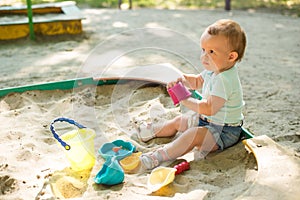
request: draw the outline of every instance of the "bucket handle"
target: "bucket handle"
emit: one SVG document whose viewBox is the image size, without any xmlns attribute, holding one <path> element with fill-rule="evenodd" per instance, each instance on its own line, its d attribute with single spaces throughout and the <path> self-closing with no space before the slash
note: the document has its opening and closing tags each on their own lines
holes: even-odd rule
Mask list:
<svg viewBox="0 0 300 200">
<path fill-rule="evenodd" d="M 50 125 L 50 129 L 54 137 L 66 150 L 70 150 L 71 148 L 71 146 L 62 140 L 56 132 L 54 127 L 54 123 L 59 122 L 69 122 L 67 123 L 72 124 L 76 126 L 81 129 L 86 127 L 78 123 L 73 120 L 68 118 L 61 117 L 59 118 L 58 118 L 52 121 L 52 123 Z"/>
</svg>

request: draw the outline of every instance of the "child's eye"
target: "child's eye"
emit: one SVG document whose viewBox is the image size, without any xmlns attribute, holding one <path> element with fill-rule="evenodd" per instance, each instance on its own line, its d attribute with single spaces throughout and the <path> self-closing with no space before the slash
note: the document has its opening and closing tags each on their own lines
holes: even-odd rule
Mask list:
<svg viewBox="0 0 300 200">
<path fill-rule="evenodd" d="M 214 52 L 214 50 L 209 50 L 208 52 L 211 54 L 215 53 Z M 202 52 L 205 52 L 206 51 L 203 47 L 202 50 Z"/>
</svg>

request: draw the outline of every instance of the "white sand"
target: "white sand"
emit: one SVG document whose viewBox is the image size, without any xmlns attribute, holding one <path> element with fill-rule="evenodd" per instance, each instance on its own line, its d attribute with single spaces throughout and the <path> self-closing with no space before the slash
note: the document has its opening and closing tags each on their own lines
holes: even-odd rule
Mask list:
<svg viewBox="0 0 300 200">
<path fill-rule="evenodd" d="M 155 117 L 161 120 L 177 115 L 180 110 L 174 107 L 164 89 L 160 87 L 147 87 L 137 90 L 133 82 L 128 85 L 120 85 L 116 88 L 111 85 L 98 87 L 96 93 L 92 87 L 73 91 L 33 91 L 20 94 L 11 94 L 1 98 L 0 107 L 1 148 L 0 161 L 0 199 L 55 199 L 55 197 L 82 197 L 78 199 L 167 199 L 232 199 L 243 198 L 244 193 L 254 181 L 257 175 L 255 158 L 247 153 L 241 143 L 221 153 L 209 155 L 206 160 L 191 162 L 191 170 L 177 177 L 173 183 L 155 193 L 151 194 L 146 186 L 148 173 L 138 174 L 126 174 L 124 183 L 111 187 L 94 184 L 93 177 L 101 168 L 104 161 L 101 157 L 97 157 L 97 163 L 91 172 L 75 173 L 68 169 L 68 163 L 62 150 L 54 140 L 49 130 L 49 124 L 54 118 L 62 116 L 73 118 L 85 125 L 96 130 L 97 134 L 95 145 L 96 151 L 104 142 L 119 139 L 132 141 L 140 151 L 148 151 L 170 141 L 160 139 L 144 144 L 134 142 L 128 134 L 134 132 L 130 123 L 131 118 L 149 119 Z M 298 18 L 287 17 L 276 14 L 267 14 L 243 11 L 234 11 L 232 16 L 222 10 L 208 11 L 201 10 L 195 11 L 139 10 L 128 11 L 88 9 L 81 9 L 87 18 L 84 22 L 84 35 L 75 37 L 69 36 L 56 39 L 40 38 L 35 42 L 24 40 L 9 42 L 1 42 L 0 49 L 1 68 L 0 73 L 0 88 L 51 81 L 64 80 L 77 77 L 84 72 L 95 73 L 83 64 L 95 46 L 115 34 L 137 28 L 150 27 L 169 28 L 197 41 L 205 27 L 219 18 L 231 18 L 238 21 L 245 28 L 248 38 L 248 45 L 245 58 L 239 65 L 246 103 L 245 112 L 245 126 L 256 135 L 267 135 L 292 152 L 298 159 L 300 150 L 299 113 L 299 69 L 300 23 Z M 194 71 L 186 62 L 167 52 L 138 51 L 117 60 L 113 66 L 118 68 L 146 64 L 169 62 L 186 72 Z M 110 45 L 104 46 L 109 50 L 116 50 L 121 47 L 130 49 L 133 41 L 124 42 L 118 38 L 110 41 Z M 191 62 L 195 64 L 198 55 L 192 53 L 189 45 L 180 44 L 178 49 L 187 54 Z M 118 95 L 118 90 L 126 94 L 132 93 L 130 100 Z"/>
</svg>

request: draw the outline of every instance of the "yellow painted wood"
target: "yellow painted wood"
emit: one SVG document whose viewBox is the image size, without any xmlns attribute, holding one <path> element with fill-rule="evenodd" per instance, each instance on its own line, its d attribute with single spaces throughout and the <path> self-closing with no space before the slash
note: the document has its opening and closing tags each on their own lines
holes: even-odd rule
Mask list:
<svg viewBox="0 0 300 200">
<path fill-rule="evenodd" d="M 34 26 L 35 32 L 36 34 L 49 35 L 71 34 L 78 34 L 82 32 L 82 28 L 81 21 L 79 20 L 74 20 L 70 21 L 67 21 L 51 22 L 35 24 Z"/>
<path fill-rule="evenodd" d="M 71 20 L 67 21 L 50 22 L 40 23 L 35 23 L 34 26 L 34 30 L 36 34 L 45 35 L 49 35 L 72 34 L 78 34 L 82 33 L 82 27 L 81 20 Z M 28 24 L 15 24 L 11 25 L 1 25 L 0 28 L 0 40 L 8 40 L 22 38 L 27 37 L 29 34 L 29 28 Z"/>
<path fill-rule="evenodd" d="M 38 14 L 55 13 L 62 13 L 62 12 L 61 8 L 57 7 L 47 7 L 43 8 L 36 8 L 32 9 L 33 14 Z M 8 9 L 6 10 L 0 10 L 0 14 L 4 14 L 6 15 L 13 14 L 26 15 L 27 13 L 27 9 Z"/>
<path fill-rule="evenodd" d="M 26 37 L 29 35 L 29 28 L 28 24 L 18 24 L 14 25 L 8 25 L 0 26 L 0 40 L 5 40 L 16 39 Z"/>
</svg>

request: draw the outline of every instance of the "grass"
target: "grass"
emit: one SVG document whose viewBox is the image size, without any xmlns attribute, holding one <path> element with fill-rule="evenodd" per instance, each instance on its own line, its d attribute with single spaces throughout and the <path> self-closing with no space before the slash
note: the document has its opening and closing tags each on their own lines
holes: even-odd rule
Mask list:
<svg viewBox="0 0 300 200">
<path fill-rule="evenodd" d="M 233 10 L 246 9 L 259 9 L 272 12 L 279 12 L 286 15 L 294 15 L 300 17 L 300 0 L 231 0 L 231 7 Z M 224 0 L 132 0 L 134 8 L 140 7 L 141 8 L 150 8 L 173 9 L 178 9 L 182 8 L 189 9 L 223 9 L 225 5 Z M 118 0 L 74 0 L 79 5 L 87 5 L 91 7 L 102 8 L 118 8 Z M 49 2 L 58 2 L 64 0 L 32 0 L 33 4 Z M 26 0 L 4 0 L 4 2 L 21 2 L 26 3 Z M 128 4 L 129 0 L 123 0 L 123 3 Z"/>
</svg>

